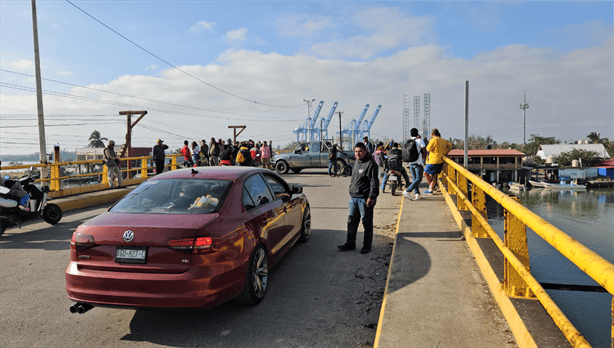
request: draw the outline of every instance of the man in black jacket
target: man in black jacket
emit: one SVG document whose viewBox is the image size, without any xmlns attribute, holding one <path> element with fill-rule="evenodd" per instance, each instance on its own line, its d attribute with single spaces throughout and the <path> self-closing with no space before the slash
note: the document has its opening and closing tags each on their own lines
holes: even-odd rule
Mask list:
<svg viewBox="0 0 614 348">
<path fill-rule="evenodd" d="M 352 174 L 352 179 L 349 188 L 350 198 L 349 205 L 348 226 L 347 239 L 345 244 L 338 246 L 341 251 L 356 250 L 356 237 L 359 224 L 362 218 L 364 230 L 363 248 L 361 249 L 361 253 L 365 254 L 371 251 L 373 236 L 373 218 L 374 208 L 379 191 L 378 167 L 376 163 L 364 143 L 357 143 L 354 148 L 356 160 L 353 167 Z"/>
<path fill-rule="evenodd" d="M 169 147 L 165 144 L 163 144 L 163 140 L 159 139 L 158 138 L 157 143 L 153 148 L 152 151 L 152 157 L 156 167 L 156 175 L 160 174 L 164 171 L 165 163 L 165 151 Z"/>
</svg>

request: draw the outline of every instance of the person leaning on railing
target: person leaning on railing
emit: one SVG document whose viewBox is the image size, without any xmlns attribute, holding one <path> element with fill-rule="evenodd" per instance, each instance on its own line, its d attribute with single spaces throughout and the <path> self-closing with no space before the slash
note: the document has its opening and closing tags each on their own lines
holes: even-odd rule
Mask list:
<svg viewBox="0 0 614 348">
<path fill-rule="evenodd" d="M 431 139 L 426 149 L 428 152 L 428 158 L 426 162 L 426 166 L 424 170 L 424 174 L 429 184 L 429 188 L 423 193 L 430 195 L 433 193 L 433 189 L 436 183 L 437 175 L 441 172 L 443 165 L 443 156 L 447 155 L 451 150 L 452 146 L 449 142 L 442 138 L 440 133 L 437 128 L 433 128 L 431 135 Z"/>
<path fill-rule="evenodd" d="M 156 174 L 160 174 L 164 171 L 165 155 L 165 151 L 169 147 L 165 144 L 163 144 L 163 140 L 159 139 L 157 139 L 157 144 L 153 147 L 152 151 L 152 155 L 153 161 L 156 167 Z"/>
</svg>

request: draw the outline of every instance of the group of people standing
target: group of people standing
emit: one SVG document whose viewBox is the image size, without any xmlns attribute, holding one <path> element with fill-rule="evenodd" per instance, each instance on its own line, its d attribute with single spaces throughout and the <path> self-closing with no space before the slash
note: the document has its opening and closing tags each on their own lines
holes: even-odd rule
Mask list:
<svg viewBox="0 0 614 348">
<path fill-rule="evenodd" d="M 200 141 L 200 145 L 195 141 L 190 142 L 186 139 L 183 146 L 180 151 L 184 159 L 183 165 L 187 167 L 202 166 L 232 166 L 236 165 L 245 166 L 262 166 L 268 169 L 272 169 L 271 164 L 272 151 L 271 146 L 272 142 L 255 142 L 251 140 L 244 142 L 235 141 L 234 144 L 230 138 L 225 142 L 220 139 L 211 138 L 209 143 L 204 139 Z M 169 148 L 159 138 L 152 151 L 153 160 L 156 164 L 156 173 L 163 173 L 165 160 L 164 151 Z"/>
<path fill-rule="evenodd" d="M 383 156 L 378 155 L 386 151 L 383 144 L 374 149 L 365 136 L 364 141 L 357 143 L 354 147 L 355 159 L 349 191 L 350 196 L 346 242 L 338 247 L 341 251 L 356 250 L 356 239 L 358 227 L 361 220 L 364 228 L 364 238 L 361 253 L 369 253 L 372 247 L 373 233 L 373 214 L 380 188 L 379 179 L 380 164 L 376 161 L 375 157 L 379 157 L 383 162 Z M 410 191 L 414 191 L 416 200 L 420 199 L 420 192 L 418 186 L 421 182 L 423 172 L 430 186 L 424 193 L 431 195 L 435 186 L 437 175 L 441 172 L 443 165 L 443 157 L 452 149 L 452 145 L 442 137 L 437 128 L 432 129 L 431 138 L 427 146 L 421 138 L 417 129 L 413 127 L 410 132 L 411 137 L 405 144 L 415 146 L 414 151 L 418 152 L 417 159 L 414 155 L 408 163 L 413 176 L 413 181 L 402 194 L 411 200 Z M 398 144 L 391 142 L 388 150 L 389 155 L 398 155 L 403 151 L 398 149 Z M 406 182 L 409 183 L 408 175 L 402 166 Z"/>
</svg>

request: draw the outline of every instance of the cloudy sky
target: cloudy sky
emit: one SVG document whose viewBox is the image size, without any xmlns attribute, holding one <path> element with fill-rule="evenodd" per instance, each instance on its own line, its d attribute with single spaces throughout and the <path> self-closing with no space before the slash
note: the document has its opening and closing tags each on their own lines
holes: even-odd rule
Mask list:
<svg viewBox="0 0 614 348">
<path fill-rule="evenodd" d="M 464 138 L 465 81 L 469 81 L 469 134 L 493 137 L 497 141 L 523 143 L 523 113 L 519 106 L 526 89 L 527 100 L 526 139 L 532 134 L 554 136 L 563 141 L 583 139 L 590 131 L 614 139 L 613 92 L 613 2 L 539 2 L 301 1 L 37 1 L 37 9 L 47 147 L 49 152 L 56 143 L 68 151 L 86 145 L 91 131 L 98 130 L 103 136 L 123 143 L 126 130 L 125 116 L 118 116 L 121 110 L 148 110 L 133 132 L 134 146 L 152 146 L 159 137 L 175 149 L 186 139 L 227 138 L 233 134 L 228 125 L 247 125 L 239 139 L 270 140 L 280 146 L 298 138 L 292 131 L 304 125 L 308 114 L 307 100 L 325 101 L 320 116 L 326 117 L 336 101 L 343 129 L 359 118 L 366 104 L 370 105 L 364 120 L 370 120 L 378 105 L 383 106 L 371 129 L 371 138 L 402 140 L 404 95 L 410 99 L 410 124 L 413 128 L 413 97 L 431 93 L 430 126 L 439 128 L 444 138 Z M 0 155 L 38 152 L 38 139 L 31 1 L 0 1 Z M 339 116 L 335 114 L 329 128 L 329 137 L 339 130 Z"/>
</svg>

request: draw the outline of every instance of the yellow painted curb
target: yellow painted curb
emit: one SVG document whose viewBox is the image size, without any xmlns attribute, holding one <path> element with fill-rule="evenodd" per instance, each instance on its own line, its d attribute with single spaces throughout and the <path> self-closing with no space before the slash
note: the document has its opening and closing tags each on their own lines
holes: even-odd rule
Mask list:
<svg viewBox="0 0 614 348">
<path fill-rule="evenodd" d="M 382 325 L 386 302 L 388 294 L 389 283 L 391 272 L 394 255 L 394 251 L 396 247 L 396 236 L 399 231 L 400 221 L 403 208 L 404 197 L 402 194 L 401 199 L 401 204 L 398 216 L 396 229 L 395 232 L 395 243 L 393 246 L 392 254 L 390 262 L 389 267 L 385 289 L 383 297 L 382 305 L 380 310 L 380 314 L 377 327 L 376 334 L 374 341 L 374 348 L 378 348 L 381 333 L 381 329 Z"/>
<path fill-rule="evenodd" d="M 484 278 L 488 284 L 490 289 L 510 327 L 519 347 L 536 348 L 538 347 L 519 314 L 505 292 L 494 271 L 487 260 L 482 250 L 479 246 L 470 229 L 465 222 L 452 199 L 440 182 L 439 186 L 454 218 L 462 232 L 473 255 L 481 271 Z"/>
<path fill-rule="evenodd" d="M 112 190 L 103 194 L 93 195 L 88 195 L 81 197 L 76 197 L 73 199 L 68 199 L 61 201 L 56 202 L 52 201 L 50 202 L 56 204 L 65 212 L 70 210 L 86 208 L 94 206 L 108 203 L 112 203 L 117 201 L 132 190 L 132 188 L 128 189 Z"/>
</svg>

